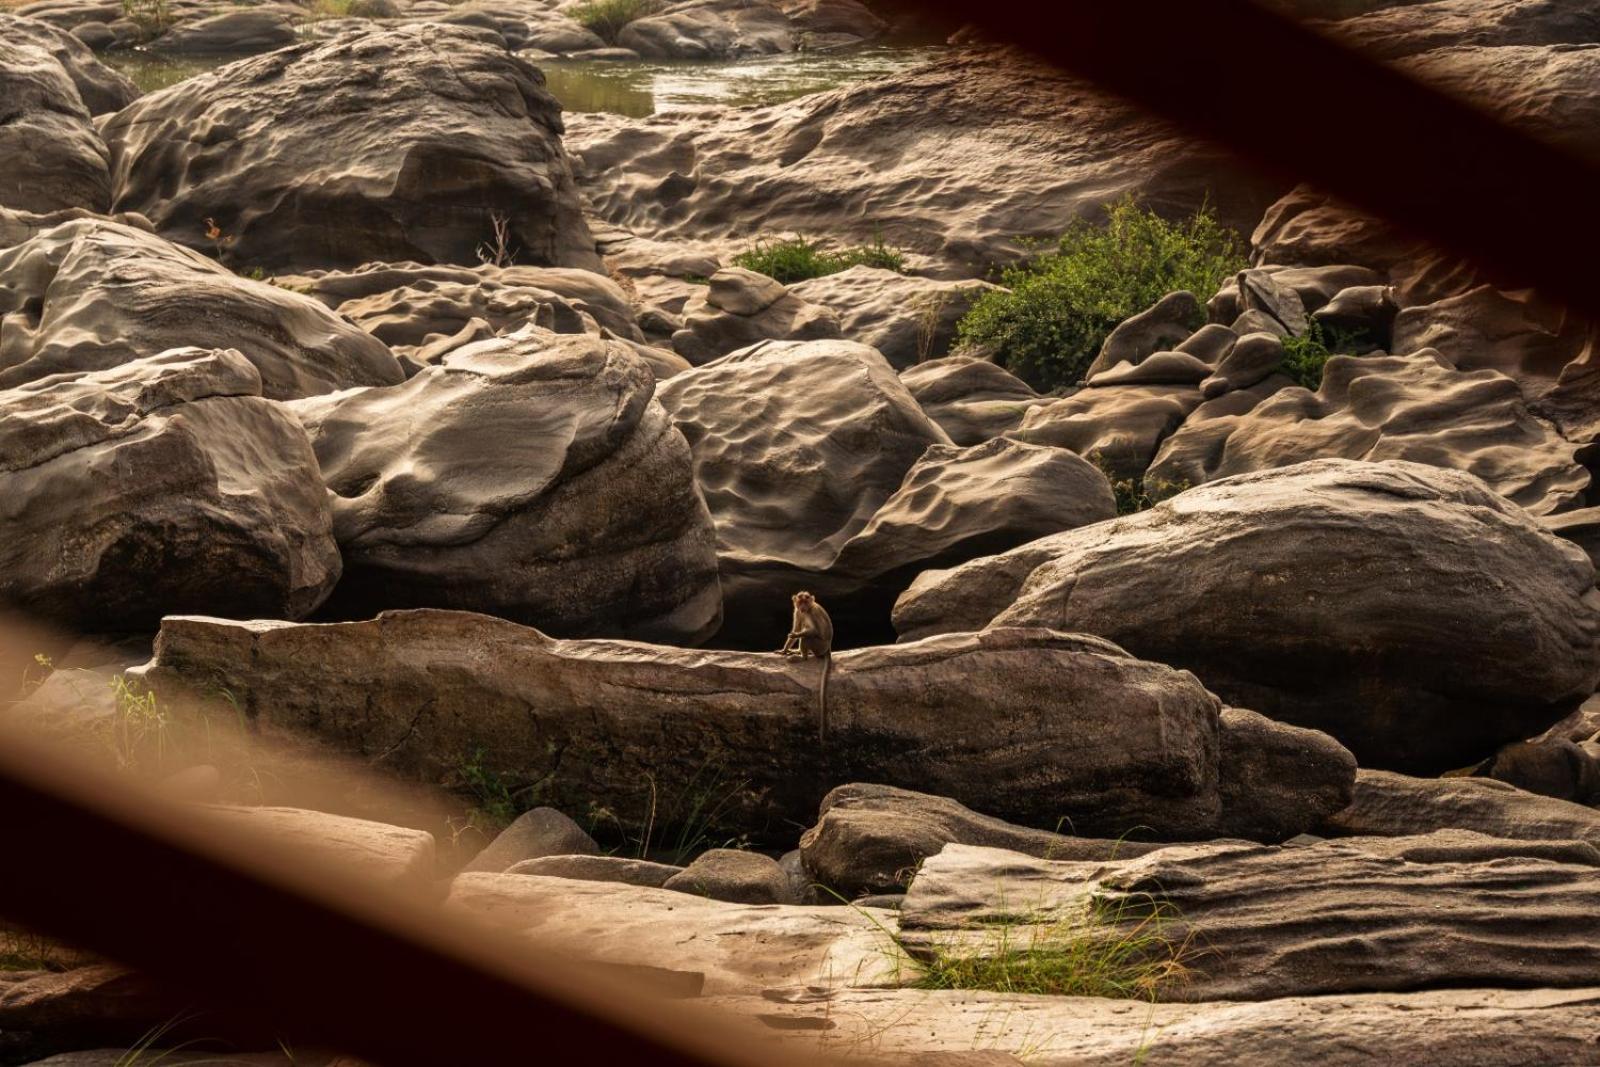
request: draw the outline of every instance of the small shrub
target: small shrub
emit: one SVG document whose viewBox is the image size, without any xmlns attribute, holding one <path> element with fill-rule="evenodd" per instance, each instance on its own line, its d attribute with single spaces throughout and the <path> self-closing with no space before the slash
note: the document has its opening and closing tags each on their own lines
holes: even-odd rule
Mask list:
<svg viewBox="0 0 1600 1067">
<path fill-rule="evenodd" d="M 1340 354 L 1353 354 L 1359 346 L 1359 337 L 1327 328 L 1313 320 L 1303 336 L 1283 338 L 1285 357 L 1279 369 L 1298 384 L 1312 391 L 1318 390 L 1322 382 L 1325 365 L 1332 356 Z"/>
<path fill-rule="evenodd" d="M 143 41 L 151 41 L 165 33 L 175 22 L 167 0 L 122 0 L 121 5 L 124 16 L 135 24 Z"/>
<path fill-rule="evenodd" d="M 991 350 L 1007 368 L 1043 392 L 1079 381 L 1108 335 L 1122 321 L 1146 309 L 1170 292 L 1186 289 L 1205 299 L 1247 263 L 1243 242 L 1206 208 L 1181 223 L 1168 221 L 1130 197 L 1111 205 L 1103 228 L 1081 220 L 1060 238 L 1055 249 L 1002 273 L 1003 290 L 990 292 L 979 298 L 957 328 L 960 342 Z"/>
<path fill-rule="evenodd" d="M 1100 453 L 1096 452 L 1086 457 L 1097 466 L 1106 477 L 1112 489 L 1119 516 L 1126 516 L 1147 510 L 1164 500 L 1193 487 L 1185 480 L 1171 481 L 1146 477 L 1120 477 Z"/>
<path fill-rule="evenodd" d="M 815 243 L 802 237 L 772 242 L 760 241 L 752 248 L 733 257 L 734 265 L 765 275 L 785 284 L 838 273 L 856 266 L 867 266 L 903 273 L 905 263 L 903 253 L 885 244 L 880 236 L 872 244 L 852 247 L 836 253 L 827 252 Z"/>
<path fill-rule="evenodd" d="M 568 13 L 574 20 L 610 44 L 615 45 L 623 28 L 632 22 L 661 12 L 668 5 L 664 0 L 587 0 L 571 8 Z"/>
</svg>

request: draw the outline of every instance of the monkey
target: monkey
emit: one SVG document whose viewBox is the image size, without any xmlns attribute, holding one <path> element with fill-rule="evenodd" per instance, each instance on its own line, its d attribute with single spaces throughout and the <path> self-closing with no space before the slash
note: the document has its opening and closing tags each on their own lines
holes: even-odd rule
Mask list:
<svg viewBox="0 0 1600 1067">
<path fill-rule="evenodd" d="M 822 675 L 818 692 L 819 737 L 825 743 L 827 730 L 826 692 L 831 665 L 831 655 L 834 633 L 834 627 L 827 612 L 811 593 L 803 591 L 793 595 L 793 618 L 791 631 L 780 653 L 786 657 L 806 659 L 809 655 L 822 661 Z"/>
</svg>

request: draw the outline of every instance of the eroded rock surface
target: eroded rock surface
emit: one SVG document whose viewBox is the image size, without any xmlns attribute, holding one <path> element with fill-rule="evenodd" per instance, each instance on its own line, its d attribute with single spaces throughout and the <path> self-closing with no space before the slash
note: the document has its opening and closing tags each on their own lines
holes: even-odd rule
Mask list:
<svg viewBox="0 0 1600 1067">
<path fill-rule="evenodd" d="M 383 344 L 303 295 L 237 276 L 202 256 L 123 223 L 88 218 L 65 222 L 0 253 L 0 389 L 59 374 L 101 371 L 171 349 L 200 344 L 234 349 L 245 355 L 259 375 L 261 394 L 272 399 L 292 399 L 354 386 L 395 384 L 402 380 L 402 369 Z"/>
<path fill-rule="evenodd" d="M 696 487 L 688 447 L 653 395 L 655 384 L 651 369 L 620 342 L 526 330 L 459 348 L 400 386 L 342 392 L 293 405 L 309 432 L 332 497 L 335 529 L 347 567 L 333 607 L 354 616 L 392 607 L 450 607 L 491 612 L 572 636 L 599 634 L 691 643 L 709 636 L 720 623 L 721 602 L 711 519 Z"/>
<path fill-rule="evenodd" d="M 562 143 L 562 114 L 535 67 L 507 52 L 485 31 L 427 23 L 345 33 L 326 41 L 309 41 L 213 70 L 139 99 L 106 124 L 104 134 L 112 154 L 115 207 L 145 213 L 164 235 L 196 249 L 213 246 L 206 229 L 213 219 L 226 262 L 275 270 L 355 266 L 372 260 L 477 263 L 479 245 L 493 243 L 498 222 L 520 262 L 590 268 L 599 266 Z"/>
<path fill-rule="evenodd" d="M 1559 719 L 1593 689 L 1600 669 L 1600 599 L 1589 558 L 1468 475 L 1417 464 L 1322 460 L 1230 479 L 1185 492 L 1139 515 L 1058 535 L 950 571 L 925 573 L 896 605 L 896 627 L 906 636 L 983 627 L 1027 625 L 1097 633 L 1159 661 L 1187 667 L 1227 700 L 1285 721 L 1326 731 L 1369 766 L 1439 772 L 1482 760 L 1503 743 L 1532 735 Z"/>
<path fill-rule="evenodd" d="M 283 406 L 262 398 L 262 380 L 251 363 L 235 350 L 178 349 L 102 371 L 56 376 L 0 391 L 0 597 L 10 606 L 94 631 L 153 627 L 164 614 L 190 612 L 301 618 L 321 604 L 341 572 L 327 499 L 306 434 Z"/>
</svg>

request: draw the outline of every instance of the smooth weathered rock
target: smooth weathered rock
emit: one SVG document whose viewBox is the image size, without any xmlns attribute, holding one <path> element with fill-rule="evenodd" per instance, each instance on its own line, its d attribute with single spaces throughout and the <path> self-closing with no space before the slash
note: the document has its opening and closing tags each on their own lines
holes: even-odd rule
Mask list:
<svg viewBox="0 0 1600 1067">
<path fill-rule="evenodd" d="M 1600 742 L 1585 741 L 1575 742 L 1560 737 L 1536 742 L 1515 742 L 1500 749 L 1474 772 L 1476 776 L 1503 782 L 1528 792 L 1585 805 L 1600 804 Z"/>
<path fill-rule="evenodd" d="M 1276 843 L 1314 827 L 1327 817 L 1350 805 L 1357 771 L 1355 757 L 1326 733 L 1285 725 L 1245 709 L 1225 708 L 1221 714 L 1220 789 L 1222 813 L 1219 828 L 1222 835 Z"/>
<path fill-rule="evenodd" d="M 1366 1067 L 1377 1062 L 1412 1067 L 1457 1067 L 1466 1062 L 1492 1067 L 1587 1067 L 1595 1060 L 1591 1024 L 1600 1003 L 1600 987 L 1565 990 L 1460 990 L 1286 998 L 1254 1002 L 1166 1003 L 948 990 L 843 989 L 824 994 L 797 992 L 785 997 L 712 997 L 706 1004 L 727 1014 L 756 1016 L 767 1034 L 800 1050 L 845 1053 L 866 1048 L 882 1062 L 996 1065 L 1022 1063 L 1037 1067 L 1237 1067 L 1242 1064 L 1316 1063 L 1322 1067 Z"/>
<path fill-rule="evenodd" d="M 523 875 L 464 874 L 453 881 L 447 905 L 513 934 L 521 933 L 537 951 L 623 967 L 650 968 L 671 973 L 688 994 L 750 994 L 797 985 L 829 988 L 893 984 L 897 973 L 891 944 L 892 917 L 868 917 L 845 907 L 781 907 L 730 903 L 662 889 Z"/>
<path fill-rule="evenodd" d="M 1320 390 L 1283 389 L 1240 413 L 1187 422 L 1166 439 L 1149 469 L 1150 479 L 1188 486 L 1322 458 L 1375 461 L 1406 460 L 1471 473 L 1495 491 L 1535 514 L 1547 514 L 1583 502 L 1592 477 L 1577 459 L 1578 447 L 1530 412 L 1515 382 L 1494 370 L 1460 371 L 1439 351 L 1423 350 L 1406 356 L 1336 356 L 1326 363 Z"/>
<path fill-rule="evenodd" d="M 684 328 L 672 335 L 674 351 L 696 366 L 766 340 L 797 341 L 834 339 L 842 336 L 839 320 L 830 310 L 803 299 L 772 279 L 742 268 L 725 268 L 712 275 L 708 286 L 691 298 L 683 309 Z"/>
<path fill-rule="evenodd" d="M 775 5 L 747 0 L 689 0 L 671 5 L 666 11 L 629 22 L 618 35 L 617 44 L 649 59 L 704 60 L 784 53 L 795 49 L 795 35 L 788 18 Z"/>
<path fill-rule="evenodd" d="M 909 367 L 901 372 L 901 380 L 930 418 L 944 430 L 955 444 L 965 446 L 975 445 L 1018 429 L 1031 406 L 1048 403 L 1021 380 L 991 361 L 958 354 Z"/>
<path fill-rule="evenodd" d="M 576 823 L 560 811 L 547 807 L 539 807 L 520 815 L 469 863 L 464 870 L 471 872 L 503 872 L 525 861 L 551 857 L 594 856 L 601 851 L 593 838 Z"/>
<path fill-rule="evenodd" d="M 1201 403 L 1202 393 L 1196 385 L 1126 385 L 1081 390 L 1072 396 L 1030 407 L 1014 436 L 1023 441 L 1067 449 L 1097 464 L 1113 478 L 1139 480 L 1163 443 Z"/>
<path fill-rule="evenodd" d="M 1187 340 L 1205 321 L 1205 312 L 1193 293 L 1178 291 L 1167 295 L 1150 308 L 1122 322 L 1107 336 L 1096 358 L 1084 374 L 1085 379 L 1090 379 L 1123 363 L 1137 365 L 1155 353 L 1172 349 Z"/>
<path fill-rule="evenodd" d="M 1063 824 L 1061 833 L 1019 826 L 978 813 L 951 799 L 883 785 L 851 784 L 835 788 L 824 798 L 817 823 L 801 837 L 800 852 L 807 869 L 825 885 L 850 898 L 863 893 L 902 893 L 921 862 L 951 843 L 1001 848 L 1043 858 L 1101 860 L 1141 855 L 1164 845 L 1132 840 L 1073 837 L 1070 824 Z"/>
<path fill-rule="evenodd" d="M 1285 356 L 1283 341 L 1278 335 L 1266 331 L 1242 335 L 1216 363 L 1212 376 L 1201 383 L 1202 393 L 1208 401 L 1226 394 L 1253 387 L 1265 381 L 1278 371 Z"/>
<path fill-rule="evenodd" d="M 192 612 L 301 618 L 319 606 L 341 573 L 326 496 L 306 434 L 282 406 L 261 398 L 261 377 L 239 351 L 176 349 L 158 356 L 79 376 L 62 375 L 0 391 L 0 599 L 15 608 L 89 631 L 151 629 L 164 614 Z"/>
<path fill-rule="evenodd" d="M 1202 844 L 1162 849 L 1137 858 L 1106 863 L 1047 861 L 999 850 L 952 844 L 923 863 L 899 912 L 900 942 L 915 957 L 934 948 L 949 955 L 988 956 L 1047 931 L 1093 922 L 1111 931 L 1137 928 L 1148 935 L 1151 911 L 1162 910 L 1159 935 L 1177 946 L 1192 938 L 1186 979 L 1158 985 L 1154 995 L 1165 1000 L 1266 1000 L 1280 997 L 1484 986 L 1581 986 L 1592 981 L 1600 952 L 1594 933 L 1600 925 L 1600 884 L 1591 865 L 1512 855 L 1486 844 L 1479 862 L 1416 851 L 1407 859 L 1376 855 L 1344 841 L 1297 847 Z"/>
<path fill-rule="evenodd" d="M 789 878 L 776 860 L 759 853 L 730 849 L 711 849 L 695 858 L 687 867 L 663 883 L 662 888 L 732 903 L 779 905 L 796 903 Z"/>
<path fill-rule="evenodd" d="M 1228 702 L 1332 734 L 1365 765 L 1435 773 L 1477 762 L 1506 742 L 1531 736 L 1562 717 L 1594 688 L 1600 667 L 1600 598 L 1589 559 L 1469 475 L 1416 464 L 1321 460 L 1217 482 L 1178 495 L 1138 515 L 1046 538 L 1003 555 L 922 576 L 896 605 L 895 625 L 905 637 L 1017 624 L 1097 633 L 1147 657 L 1193 670 Z"/>
<path fill-rule="evenodd" d="M 304 296 L 234 275 L 204 257 L 130 225 L 98 219 L 67 221 L 0 253 L 0 389 L 59 374 L 100 371 L 166 351 L 199 343 L 241 351 L 260 375 L 260 393 L 270 399 L 291 399 L 355 386 L 393 384 L 402 380 L 402 369 L 383 344 Z"/>
<path fill-rule="evenodd" d="M 1405 836 L 1450 828 L 1470 829 L 1499 838 L 1538 840 L 1581 840 L 1600 847 L 1600 811 L 1573 803 L 1529 793 L 1508 784 L 1481 778 L 1454 777 L 1438 779 L 1414 778 L 1385 771 L 1363 769 L 1358 772 L 1351 805 L 1329 817 L 1325 824 L 1327 832 L 1349 835 Z"/>
<path fill-rule="evenodd" d="M 710 635 L 720 623 L 720 599 L 712 524 L 695 484 L 688 447 L 652 394 L 656 384 L 649 367 L 619 342 L 525 330 L 459 348 L 400 386 L 346 392 L 299 402 L 292 407 L 308 430 L 333 500 L 334 529 L 347 565 L 332 607 L 356 616 L 391 607 L 449 607 L 490 612 L 574 637 L 598 634 L 693 643 Z"/>
<path fill-rule="evenodd" d="M 838 273 L 790 285 L 790 293 L 804 300 L 830 309 L 838 317 L 843 336 L 877 349 L 896 369 L 903 369 L 947 356 L 955 339 L 957 325 L 981 296 L 999 287 L 983 281 L 945 281 L 904 275 L 894 271 L 858 265 Z"/>
<path fill-rule="evenodd" d="M 1392 327 L 1399 310 L 1392 288 L 1386 285 L 1368 285 L 1342 289 L 1329 303 L 1312 314 L 1314 322 L 1335 337 L 1342 335 L 1357 337 L 1362 345 L 1380 349 L 1406 351 L 1410 349 L 1395 349 L 1392 343 Z"/>
<path fill-rule="evenodd" d="M 1054 532 L 1084 526 L 1115 517 L 1117 510 L 1111 487 L 1098 468 L 1069 451 L 1005 439 L 995 439 L 976 446 L 930 445 L 908 472 L 899 489 L 880 507 L 865 527 L 840 548 L 834 569 L 867 580 L 893 575 L 901 589 L 922 569 L 946 566 L 1016 547 Z"/>
<path fill-rule="evenodd" d="M 506 51 L 485 31 L 423 23 L 347 32 L 326 41 L 309 41 L 201 74 L 136 101 L 108 121 L 103 132 L 112 153 L 115 209 L 141 211 L 168 237 L 194 248 L 209 249 L 208 219 L 222 232 L 222 254 L 228 263 L 279 271 L 307 267 L 351 267 L 373 260 L 474 263 L 499 220 L 517 261 L 546 265 L 599 268 L 562 142 L 561 110 L 534 67 Z"/>
<path fill-rule="evenodd" d="M 1269 277 L 1271 289 L 1289 289 L 1299 298 L 1301 307 L 1307 312 L 1314 313 L 1326 307 L 1340 292 L 1353 287 L 1382 285 L 1385 276 L 1381 271 L 1351 263 L 1335 263 L 1323 265 L 1296 267 L 1266 265 L 1247 272 L 1250 277 L 1258 278 Z M 1246 313 L 1250 305 L 1240 288 L 1240 274 L 1235 274 L 1207 302 L 1208 317 L 1211 323 L 1230 323 Z M 1273 332 L 1281 336 L 1284 331 L 1284 324 L 1266 315 L 1274 324 Z"/>
<path fill-rule="evenodd" d="M 153 51 L 182 54 L 187 53 L 207 55 L 232 54 L 251 54 L 268 51 L 294 44 L 297 39 L 293 24 L 284 14 L 276 11 L 242 8 L 223 11 L 215 15 L 179 24 L 156 39 L 150 46 Z"/>
<path fill-rule="evenodd" d="M 1353 18 L 1324 23 L 1318 26 L 1349 45 L 1376 58 L 1392 60 L 1440 48 L 1468 46 L 1476 48 L 1502 48 L 1507 46 L 1600 43 L 1600 11 L 1556 0 L 1434 0 L 1430 2 L 1397 4 Z"/>
<path fill-rule="evenodd" d="M 0 56 L 0 98 L 6 101 L 5 123 L 0 124 L 0 207 L 42 213 L 77 207 L 101 212 L 110 204 L 111 192 L 107 149 L 91 123 L 90 113 L 68 71 L 47 46 L 27 39 L 33 34 L 15 29 L 14 21 L 0 26 L 6 34 Z"/>
<path fill-rule="evenodd" d="M 827 603 L 833 593 L 858 590 L 860 583 L 829 575 L 838 552 L 890 498 L 929 445 L 950 443 L 928 418 L 881 355 L 866 346 L 842 341 L 762 344 L 663 381 L 657 395 L 693 451 L 696 477 L 715 523 L 727 632 L 753 646 L 777 648 L 788 628 L 788 597 L 798 589 L 810 589 Z M 841 614 L 835 625 L 856 629 Z"/>
<path fill-rule="evenodd" d="M 429 884 L 434 877 L 435 843 L 432 833 L 367 820 L 293 808 L 208 805 L 201 810 L 207 819 L 254 839 L 269 841 L 297 850 L 308 862 L 339 868 L 358 878 L 387 885 L 420 888 Z"/>
<path fill-rule="evenodd" d="M 1097 388 L 1120 385 L 1197 385 L 1210 377 L 1213 371 L 1212 367 L 1197 357 L 1183 352 L 1170 351 L 1155 353 L 1137 364 L 1124 362 L 1097 374 L 1085 382 L 1086 387 Z"/>
<path fill-rule="evenodd" d="M 6 1036 L 2 1048 L 19 1063 L 55 1051 L 103 1043 L 121 1042 L 124 1050 L 149 1029 L 188 1010 L 183 996 L 123 967 L 111 964 L 95 964 L 62 971 L 0 971 L 0 1032 Z"/>
<path fill-rule="evenodd" d="M 1206 834 L 1216 818 L 1218 702 L 1188 674 L 1133 659 L 1098 639 L 1036 631 L 1001 630 L 835 654 L 828 689 L 828 742 L 817 744 L 816 667 L 769 654 L 699 651 L 605 641 L 557 641 L 507 622 L 461 612 L 389 612 L 371 621 L 310 626 L 168 617 L 143 680 L 157 689 L 227 689 L 262 730 L 301 733 L 357 757 L 382 757 L 400 775 L 438 782 L 474 758 L 513 789 L 538 782 L 547 804 L 572 811 L 601 802 L 625 825 L 673 826 L 700 811 L 716 823 L 705 831 L 792 838 L 794 824 L 810 823 L 821 795 L 839 781 L 877 781 L 949 796 L 1011 821 L 1052 827 L 1067 818 L 1080 833 L 1118 836 L 1138 826 L 1171 838 Z"/>
<path fill-rule="evenodd" d="M 40 19 L 21 16 L 10 12 L 0 12 L 0 38 L 13 44 L 26 43 L 43 47 L 60 63 L 78 91 L 79 97 L 91 116 L 121 110 L 141 94 L 136 85 L 126 76 L 96 59 L 92 51 L 71 33 Z"/>
<path fill-rule="evenodd" d="M 1136 109 L 1015 53 L 986 49 L 953 51 L 921 68 L 768 107 L 654 116 L 643 120 L 596 114 L 569 116 L 568 144 L 578 159 L 578 177 L 597 214 L 607 222 L 652 239 L 715 241 L 744 248 L 754 234 L 820 234 L 840 246 L 881 240 L 926 259 L 929 270 L 942 277 L 976 277 L 1025 252 L 1019 237 L 1057 238 L 1076 218 L 1098 216 L 1103 206 L 1133 192 L 1164 214 L 1187 215 L 1208 198 L 1223 223 L 1244 230 L 1255 224 L 1277 185 L 1242 172 L 1216 151 L 1153 121 Z"/>
<path fill-rule="evenodd" d="M 654 888 L 659 888 L 684 868 L 667 864 L 609 855 L 548 855 L 519 862 L 506 869 L 504 873 L 597 882 L 617 883 Z"/>
</svg>

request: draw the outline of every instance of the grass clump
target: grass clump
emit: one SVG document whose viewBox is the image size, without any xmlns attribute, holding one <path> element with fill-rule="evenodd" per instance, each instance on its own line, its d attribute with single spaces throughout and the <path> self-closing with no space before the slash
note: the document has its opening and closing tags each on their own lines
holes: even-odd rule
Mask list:
<svg viewBox="0 0 1600 1067">
<path fill-rule="evenodd" d="M 167 0 L 120 0 L 124 17 L 130 20 L 137 27 L 141 40 L 147 42 L 158 38 L 171 28 L 175 20 Z"/>
<path fill-rule="evenodd" d="M 1192 973 L 1188 963 L 1196 954 L 1192 934 L 1172 936 L 1178 917 L 1173 906 L 1146 897 L 1088 902 L 1081 915 L 1033 922 L 1028 916 L 962 931 L 948 943 L 918 950 L 917 958 L 923 970 L 914 987 L 933 990 L 976 990 L 1018 994 L 1077 996 L 1154 1001 L 1163 990 L 1187 980 Z"/>
<path fill-rule="evenodd" d="M 838 273 L 856 266 L 866 266 L 903 273 L 905 265 L 904 253 L 885 244 L 880 235 L 872 244 L 852 247 L 835 253 L 826 251 L 817 244 L 802 237 L 777 241 L 758 241 L 754 247 L 733 257 L 734 265 L 768 276 L 782 283 L 787 284 Z"/>
<path fill-rule="evenodd" d="M 1332 356 L 1342 354 L 1355 354 L 1361 340 L 1358 336 L 1325 327 L 1313 319 L 1306 332 L 1300 336 L 1284 337 L 1283 342 L 1285 355 L 1279 369 L 1299 385 L 1313 391 L 1320 389 L 1326 364 Z"/>
<path fill-rule="evenodd" d="M 615 45 L 622 30 L 631 22 L 659 13 L 667 7 L 665 0 L 586 0 L 569 10 L 568 14 L 577 22 L 610 44 Z"/>
<path fill-rule="evenodd" d="M 1110 205 L 1104 227 L 1080 220 L 1060 238 L 1054 249 L 1002 273 L 1004 289 L 983 294 L 957 327 L 961 343 L 992 351 L 1005 366 L 1037 389 L 1048 390 L 1079 382 L 1109 333 L 1122 321 L 1146 309 L 1170 292 L 1187 289 L 1204 299 L 1248 263 L 1244 243 L 1206 208 L 1179 223 L 1144 208 L 1131 196 Z"/>
</svg>

